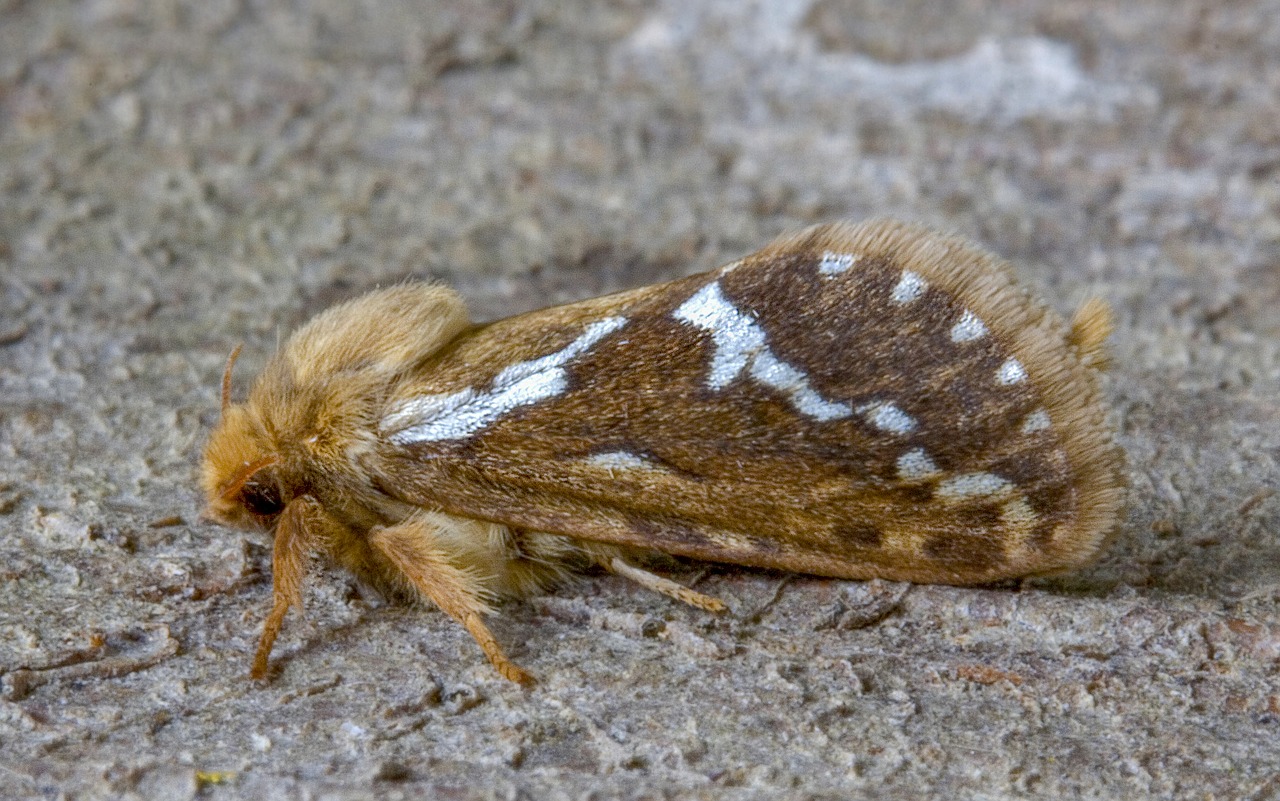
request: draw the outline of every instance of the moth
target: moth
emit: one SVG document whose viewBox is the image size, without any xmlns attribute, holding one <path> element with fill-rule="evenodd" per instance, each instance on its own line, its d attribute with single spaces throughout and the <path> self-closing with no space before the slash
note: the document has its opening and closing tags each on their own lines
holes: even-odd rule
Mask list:
<svg viewBox="0 0 1280 801">
<path fill-rule="evenodd" d="M 959 239 L 910 224 L 884 220 L 815 226 L 711 272 L 476 325 L 450 288 L 412 283 L 382 289 L 323 312 L 293 334 L 256 379 L 244 404 L 230 401 L 232 355 L 223 374 L 221 417 L 204 451 L 203 480 L 210 515 L 222 524 L 273 530 L 273 600 L 252 666 L 253 677 L 266 677 L 270 652 L 290 607 L 300 607 L 309 555 L 319 554 L 385 594 L 433 604 L 464 626 L 502 676 L 521 683 L 532 677 L 509 658 L 483 621 L 499 601 L 547 590 L 575 571 L 596 566 L 701 609 L 722 610 L 722 602 L 648 571 L 636 562 L 647 552 L 846 579 L 872 578 L 965 585 L 1070 570 L 1092 560 L 1116 525 L 1125 486 L 1099 383 L 1112 318 L 1105 302 L 1087 300 L 1069 323 L 1017 285 L 1006 263 Z"/>
</svg>

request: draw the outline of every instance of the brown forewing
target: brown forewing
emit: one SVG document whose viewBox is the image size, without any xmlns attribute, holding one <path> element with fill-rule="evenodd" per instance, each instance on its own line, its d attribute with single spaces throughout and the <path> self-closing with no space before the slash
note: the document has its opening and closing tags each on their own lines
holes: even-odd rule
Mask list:
<svg viewBox="0 0 1280 801">
<path fill-rule="evenodd" d="M 975 341 L 953 342 L 950 329 L 974 302 L 953 296 L 935 280 L 909 305 L 890 298 L 906 267 L 898 250 L 862 240 L 846 241 L 823 230 L 766 249 L 727 269 L 505 320 L 467 332 L 399 389 L 392 401 L 485 386 L 506 366 L 565 349 L 593 321 L 621 314 L 628 322 L 565 364 L 567 388 L 552 398 L 510 410 L 473 433 L 457 439 L 397 444 L 383 437 L 373 467 L 387 493 L 448 513 L 589 539 L 647 547 L 683 556 L 852 578 L 879 577 L 965 583 L 1060 569 L 1078 558 L 1066 552 L 1078 516 L 1079 492 L 1059 425 L 1024 434 L 1020 423 L 1046 402 L 1035 380 L 1001 386 L 994 376 L 1016 350 L 1019 332 L 1003 329 L 1001 319 L 983 319 L 990 334 Z M 674 311 L 713 280 L 736 309 L 757 321 L 774 356 L 802 372 L 821 398 L 850 408 L 890 401 L 916 421 L 913 431 L 896 433 L 880 429 L 863 412 L 825 421 L 806 414 L 785 394 L 742 371 L 722 389 L 710 386 L 710 367 L 717 346 L 710 332 L 675 317 Z M 1016 543 L 1002 508 L 1010 493 L 943 502 L 937 495 L 940 480 L 972 473 L 993 474 L 1010 483 L 1033 515 Z M 898 459 L 915 448 L 928 453 L 938 472 L 927 480 L 903 480 Z M 826 277 L 818 268 L 826 248 L 844 246 L 862 256 L 848 272 Z M 1080 403 L 1094 402 L 1089 386 Z M 1074 358 L 1063 343 L 1060 358 Z"/>
</svg>

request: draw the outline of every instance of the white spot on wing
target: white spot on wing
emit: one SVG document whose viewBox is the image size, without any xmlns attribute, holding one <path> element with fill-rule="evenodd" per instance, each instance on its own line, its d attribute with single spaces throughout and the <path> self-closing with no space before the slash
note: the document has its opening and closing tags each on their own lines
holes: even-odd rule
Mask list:
<svg viewBox="0 0 1280 801">
<path fill-rule="evenodd" d="M 1022 434 L 1029 434 L 1050 428 L 1051 422 L 1048 413 L 1043 409 L 1038 409 L 1027 416 L 1024 420 L 1021 429 Z"/>
<path fill-rule="evenodd" d="M 950 337 L 953 342 L 960 343 L 979 339 L 986 335 L 987 329 L 983 322 L 969 310 L 965 310 L 957 323 L 951 328 Z"/>
<path fill-rule="evenodd" d="M 709 383 L 713 389 L 722 389 L 737 377 L 752 356 L 765 347 L 765 333 L 753 320 L 740 312 L 725 298 L 717 282 L 711 282 L 703 287 L 674 311 L 674 317 L 711 333 L 716 347 L 710 370 Z"/>
<path fill-rule="evenodd" d="M 929 478 L 940 473 L 939 469 L 923 448 L 916 448 L 901 455 L 897 461 L 897 468 L 899 477 L 904 480 L 911 481 Z"/>
<path fill-rule="evenodd" d="M 615 469 L 624 470 L 660 470 L 660 466 L 641 456 L 628 451 L 612 451 L 593 454 L 585 460 L 590 465 L 611 470 Z"/>
<path fill-rule="evenodd" d="M 818 268 L 821 274 L 830 277 L 846 272 L 861 258 L 856 254 L 838 253 L 826 251 L 823 256 Z"/>
<path fill-rule="evenodd" d="M 917 273 L 910 271 L 904 270 L 900 280 L 895 286 L 891 294 L 891 299 L 898 304 L 904 304 L 909 303 L 917 299 L 927 287 L 927 282 Z"/>
<path fill-rule="evenodd" d="M 564 366 L 608 335 L 622 328 L 627 322 L 625 317 L 615 316 L 593 322 L 572 342 L 559 351 L 539 358 L 510 365 L 495 376 L 488 390 L 480 391 L 470 388 L 455 392 L 430 395 L 404 401 L 382 420 L 382 430 L 391 431 L 390 440 L 398 444 L 459 439 L 475 433 L 514 409 L 557 396 L 568 388 L 568 376 Z"/>
<path fill-rule="evenodd" d="M 956 475 L 939 483 L 937 491 L 938 496 L 945 499 L 956 500 L 975 497 L 985 497 L 998 495 L 1015 487 L 1012 483 L 992 473 L 979 472 Z"/>
<path fill-rule="evenodd" d="M 708 383 L 713 390 L 725 389 L 745 368 L 753 378 L 787 395 L 799 411 L 816 419 L 825 421 L 849 416 L 854 412 L 849 405 L 824 399 L 810 384 L 805 372 L 779 359 L 768 349 L 766 332 L 755 320 L 735 307 L 724 295 L 718 282 L 711 282 L 703 287 L 673 312 L 674 317 L 709 332 L 715 345 L 708 376 Z"/>
<path fill-rule="evenodd" d="M 1026 371 L 1022 364 L 1015 358 L 1010 358 L 1002 364 L 997 373 L 997 380 L 1002 385 L 1012 385 L 1022 382 L 1026 377 Z"/>
<path fill-rule="evenodd" d="M 809 385 L 803 372 L 777 359 L 769 350 L 765 349 L 758 353 L 752 361 L 751 368 L 751 375 L 761 382 L 786 394 L 801 412 L 821 421 L 844 418 L 852 415 L 852 409 L 848 404 L 830 401 L 823 398 Z"/>
<path fill-rule="evenodd" d="M 1016 530 L 1026 531 L 1032 528 L 1040 518 L 1024 497 L 1016 497 L 1002 504 L 1001 509 L 1001 518 L 1004 523 Z"/>
<path fill-rule="evenodd" d="M 883 431 L 896 434 L 907 434 L 916 428 L 916 421 L 891 402 L 876 402 L 859 406 L 857 411 L 865 416 L 872 425 Z"/>
</svg>

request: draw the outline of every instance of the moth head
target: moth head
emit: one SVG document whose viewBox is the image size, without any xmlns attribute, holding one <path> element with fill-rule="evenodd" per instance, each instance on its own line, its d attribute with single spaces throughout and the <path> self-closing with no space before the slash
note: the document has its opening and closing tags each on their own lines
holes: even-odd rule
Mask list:
<svg viewBox="0 0 1280 801">
<path fill-rule="evenodd" d="M 271 528 L 283 510 L 288 500 L 280 475 L 280 456 L 275 452 L 260 421 L 248 405 L 232 404 L 230 398 L 231 371 L 240 351 L 238 345 L 228 359 L 223 375 L 221 417 L 206 446 L 203 459 L 202 482 L 207 501 L 206 516 L 222 524 L 242 528 Z"/>
<path fill-rule="evenodd" d="M 377 291 L 322 312 L 293 334 L 260 374 L 244 403 L 231 402 L 231 372 L 240 349 L 233 350 L 222 375 L 222 414 L 205 447 L 202 482 L 208 503 L 206 516 L 227 525 L 245 528 L 272 527 L 287 504 L 296 496 L 327 491 L 327 497 L 350 498 L 366 484 L 351 457 L 369 442 L 384 392 L 397 378 L 437 352 L 469 325 L 462 300 L 452 290 L 426 284 L 405 284 Z"/>
</svg>

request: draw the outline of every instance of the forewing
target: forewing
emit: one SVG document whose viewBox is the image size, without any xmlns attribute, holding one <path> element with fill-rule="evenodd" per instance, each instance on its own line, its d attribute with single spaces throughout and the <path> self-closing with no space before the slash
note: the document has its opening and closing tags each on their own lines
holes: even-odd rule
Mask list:
<svg viewBox="0 0 1280 801">
<path fill-rule="evenodd" d="M 374 467 L 386 491 L 415 504 L 518 527 L 654 549 L 684 556 L 854 578 L 877 576 L 920 581 L 970 582 L 1062 569 L 1092 556 L 1118 505 L 1117 459 L 1105 428 L 1093 373 L 1073 352 L 1059 318 L 1015 288 L 1004 266 L 958 241 L 904 225 L 880 223 L 815 228 L 711 273 L 508 319 L 469 332 L 406 383 L 388 405 Z"/>
</svg>

